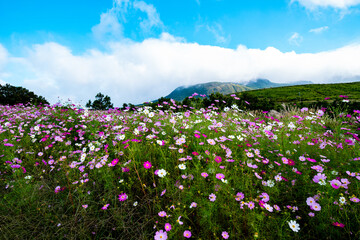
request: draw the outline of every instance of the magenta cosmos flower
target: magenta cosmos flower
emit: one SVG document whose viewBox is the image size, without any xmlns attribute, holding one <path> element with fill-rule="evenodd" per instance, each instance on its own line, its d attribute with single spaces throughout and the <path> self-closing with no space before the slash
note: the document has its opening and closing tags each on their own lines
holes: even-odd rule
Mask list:
<svg viewBox="0 0 360 240">
<path fill-rule="evenodd" d="M 339 227 L 344 228 L 345 225 L 342 223 L 337 222 L 333 222 L 332 225 Z"/>
<path fill-rule="evenodd" d="M 192 234 L 191 235 L 191 231 L 187 230 L 185 230 L 183 236 L 187 238 L 190 238 Z"/>
<path fill-rule="evenodd" d="M 215 160 L 215 162 L 219 163 L 223 160 L 222 159 L 220 156 L 216 156 L 214 160 Z"/>
<path fill-rule="evenodd" d="M 170 231 L 171 229 L 171 224 L 170 223 L 166 223 L 165 226 L 165 231 Z"/>
<path fill-rule="evenodd" d="M 150 169 L 152 165 L 151 162 L 147 161 L 146 162 L 145 161 L 143 165 L 145 169 Z"/>
<path fill-rule="evenodd" d="M 166 240 L 167 238 L 167 232 L 165 232 L 162 230 L 158 231 L 157 231 L 155 236 L 154 237 L 155 240 Z"/>
<path fill-rule="evenodd" d="M 225 178 L 225 175 L 221 173 L 217 173 L 216 176 L 216 178 L 221 180 L 221 179 Z"/>
<path fill-rule="evenodd" d="M 126 193 L 123 193 L 119 195 L 119 201 L 123 201 L 127 200 L 128 197 Z"/>
</svg>

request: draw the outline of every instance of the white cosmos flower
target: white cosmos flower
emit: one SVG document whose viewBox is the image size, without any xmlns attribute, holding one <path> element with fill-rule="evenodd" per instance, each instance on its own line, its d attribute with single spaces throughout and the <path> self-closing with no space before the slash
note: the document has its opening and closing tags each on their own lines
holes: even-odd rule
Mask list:
<svg viewBox="0 0 360 240">
<path fill-rule="evenodd" d="M 267 182 L 267 186 L 272 187 L 275 185 L 274 181 L 272 180 L 268 180 Z"/>
<path fill-rule="evenodd" d="M 221 181 L 226 184 L 228 184 L 228 180 L 227 180 L 223 178 L 222 177 Z"/>
<path fill-rule="evenodd" d="M 167 170 L 161 169 L 159 170 L 157 175 L 162 178 L 162 177 L 166 176 L 167 172 L 165 171 Z"/>
<path fill-rule="evenodd" d="M 299 224 L 294 220 L 290 220 L 288 223 L 290 228 L 295 232 L 298 232 L 300 229 Z"/>
<path fill-rule="evenodd" d="M 186 169 L 186 165 L 184 164 L 180 164 L 178 165 L 179 169 L 184 170 Z"/>
</svg>

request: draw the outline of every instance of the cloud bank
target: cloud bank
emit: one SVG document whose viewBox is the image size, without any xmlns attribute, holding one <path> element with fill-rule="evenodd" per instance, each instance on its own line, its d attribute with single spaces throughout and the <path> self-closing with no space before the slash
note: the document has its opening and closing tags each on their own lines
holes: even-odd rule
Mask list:
<svg viewBox="0 0 360 240">
<path fill-rule="evenodd" d="M 96 49 L 91 49 L 80 55 L 73 54 L 71 49 L 54 42 L 35 45 L 30 48 L 26 56 L 19 58 L 10 57 L 9 62 L 10 67 L 3 71 L 10 71 L 12 63 L 23 69 L 27 76 L 22 85 L 43 96 L 53 103 L 57 101 L 58 96 L 65 100 L 69 97 L 73 100 L 84 104 L 99 92 L 109 95 L 116 106 L 130 102 L 135 104 L 157 99 L 168 94 L 175 88 L 179 86 L 213 81 L 234 82 L 243 82 L 258 78 L 266 78 L 276 82 L 288 82 L 306 80 L 321 83 L 330 82 L 353 78 L 360 76 L 360 44 L 348 46 L 331 51 L 308 54 L 298 54 L 294 52 L 282 52 L 275 48 L 269 47 L 263 50 L 259 49 L 249 49 L 241 45 L 236 49 L 231 49 L 213 46 L 200 45 L 196 43 L 188 43 L 174 37 L 167 33 L 163 33 L 160 38 L 147 39 L 142 42 L 115 42 L 109 43 L 109 49 L 106 53 Z M 16 78 L 18 73 L 14 71 L 10 74 Z"/>
<path fill-rule="evenodd" d="M 346 9 L 360 4 L 360 0 L 293 0 L 290 2 L 297 2 L 306 8 L 312 10 L 319 8 L 319 7 L 323 8 L 332 7 L 330 8 L 341 9 Z"/>
</svg>

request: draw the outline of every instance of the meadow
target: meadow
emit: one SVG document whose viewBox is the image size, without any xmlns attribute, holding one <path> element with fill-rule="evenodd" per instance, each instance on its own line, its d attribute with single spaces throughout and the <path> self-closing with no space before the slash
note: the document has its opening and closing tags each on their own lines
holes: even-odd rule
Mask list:
<svg viewBox="0 0 360 240">
<path fill-rule="evenodd" d="M 28 105 L 0 106 L 0 239 L 232 239 L 360 239 L 360 152 L 359 143 L 360 109 L 350 114 L 333 111 L 329 114 L 327 109 L 287 108 L 277 119 L 265 111 L 244 111 L 235 104 L 220 111 L 213 105 L 207 108 L 192 109 L 177 105 L 175 101 L 159 102 L 156 110 L 149 107 L 139 107 L 134 111 L 115 109 L 104 111 L 92 111 L 81 109 L 74 105 L 34 106 Z"/>
</svg>

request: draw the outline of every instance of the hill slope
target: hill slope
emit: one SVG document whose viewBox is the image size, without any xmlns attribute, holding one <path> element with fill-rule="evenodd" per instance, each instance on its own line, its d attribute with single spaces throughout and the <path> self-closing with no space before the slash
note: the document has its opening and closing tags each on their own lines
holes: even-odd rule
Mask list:
<svg viewBox="0 0 360 240">
<path fill-rule="evenodd" d="M 267 98 L 277 102 L 282 102 L 305 101 L 311 101 L 324 100 L 324 98 L 335 98 L 341 95 L 346 95 L 350 99 L 356 100 L 360 100 L 360 82 L 354 82 L 352 83 L 323 84 L 298 85 L 296 86 L 291 86 L 263 89 L 254 90 L 250 91 L 246 91 L 246 94 L 260 98 Z"/>
</svg>

